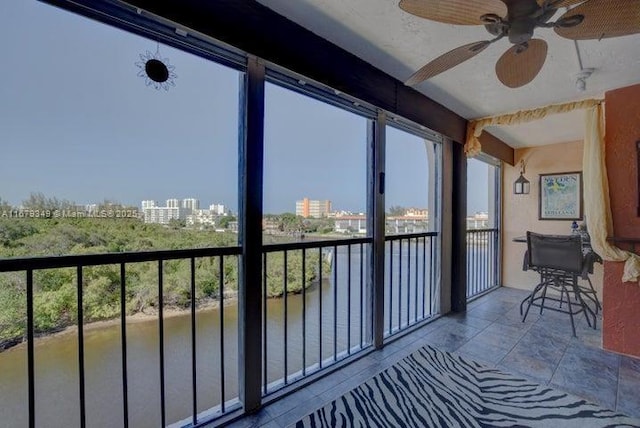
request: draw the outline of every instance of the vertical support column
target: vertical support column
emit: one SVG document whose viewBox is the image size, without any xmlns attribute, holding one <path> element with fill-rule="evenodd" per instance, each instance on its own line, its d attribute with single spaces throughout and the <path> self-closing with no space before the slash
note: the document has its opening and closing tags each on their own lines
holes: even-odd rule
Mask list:
<svg viewBox="0 0 640 428">
<path fill-rule="evenodd" d="M 429 231 L 439 232 L 439 236 L 429 239 L 430 268 L 429 281 L 429 304 L 428 313 L 446 313 L 450 309 L 442 310 L 442 288 L 450 289 L 450 276 L 443 276 L 443 272 L 450 272 L 442 269 L 443 258 L 443 232 L 444 228 L 443 221 L 443 208 L 444 176 L 447 169 L 443 167 L 443 147 L 446 143 L 437 144 L 428 139 L 424 139 L 427 167 L 429 172 L 428 207 L 428 221 Z M 427 241 L 425 238 L 425 258 L 423 267 L 425 280 L 427 283 L 426 267 Z M 446 300 L 448 305 L 449 300 L 447 296 Z"/>
<path fill-rule="evenodd" d="M 486 227 L 491 229 L 499 227 L 499 220 L 498 213 L 500 205 L 499 204 L 497 198 L 499 194 L 498 183 L 498 177 L 499 167 L 492 163 L 487 162 L 488 168 L 487 180 L 488 198 L 488 211 L 489 223 Z"/>
<path fill-rule="evenodd" d="M 368 335 L 376 349 L 383 347 L 384 325 L 384 271 L 385 249 L 385 140 L 386 116 L 385 112 L 379 112 L 377 119 L 369 121 L 367 136 L 367 169 L 368 173 L 367 186 L 367 227 L 369 235 L 373 238 L 373 242 L 369 259 L 370 273 L 368 277 L 366 307 L 372 311 L 372 320 L 371 331 Z"/>
<path fill-rule="evenodd" d="M 467 161 L 462 144 L 452 143 L 452 169 L 453 173 L 452 182 L 452 257 L 451 261 L 452 265 L 451 278 L 451 310 L 454 312 L 465 312 L 467 303 L 466 294 L 467 273 L 466 270 L 467 260 L 466 237 L 467 195 Z"/>
<path fill-rule="evenodd" d="M 239 119 L 239 236 L 242 253 L 240 262 L 239 283 L 238 351 L 239 355 L 239 397 L 247 413 L 254 412 L 261 407 L 262 327 L 262 295 L 261 291 L 262 275 L 262 236 L 264 133 L 264 86 L 265 68 L 263 63 L 257 58 L 249 56 L 246 75 L 241 76 L 240 88 Z"/>
<path fill-rule="evenodd" d="M 445 314 L 450 312 L 452 307 L 452 274 L 453 268 L 452 261 L 453 235 L 452 237 L 453 221 L 453 177 L 454 173 L 453 168 L 453 148 L 457 143 L 444 139 L 442 146 L 442 173 L 441 177 L 442 181 L 440 198 L 441 202 L 440 221 L 440 277 L 439 310 L 439 314 Z"/>
<path fill-rule="evenodd" d="M 489 256 L 494 258 L 492 264 L 494 284 L 491 286 L 502 285 L 501 277 L 502 257 L 501 243 L 502 227 L 502 181 L 503 167 L 498 163 L 489 168 L 489 219 L 494 221 L 489 227 L 498 230 L 493 235 L 493 252 Z"/>
</svg>

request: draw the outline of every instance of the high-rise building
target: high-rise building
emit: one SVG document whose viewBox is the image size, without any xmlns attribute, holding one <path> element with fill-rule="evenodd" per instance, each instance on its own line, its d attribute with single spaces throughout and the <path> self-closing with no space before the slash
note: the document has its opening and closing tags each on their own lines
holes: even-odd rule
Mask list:
<svg viewBox="0 0 640 428">
<path fill-rule="evenodd" d="M 143 219 L 145 223 L 151 223 L 168 224 L 172 220 L 185 220 L 188 214 L 190 214 L 192 210 L 181 207 L 179 199 L 168 199 L 166 202 L 166 206 L 162 207 L 157 206 L 156 200 L 143 200 L 141 203 Z"/>
<path fill-rule="evenodd" d="M 182 200 L 182 208 L 193 210 L 195 210 L 199 209 L 199 205 L 200 201 L 198 199 L 194 198 L 186 198 Z"/>
<path fill-rule="evenodd" d="M 185 198 L 181 200 L 175 198 L 167 199 L 165 207 L 158 206 L 155 200 L 145 200 L 141 202 L 143 218 L 145 223 L 154 223 L 167 224 L 172 220 L 185 220 L 186 226 L 214 226 L 218 220 L 220 216 L 225 216 L 227 212 L 223 204 L 214 204 L 210 205 L 208 210 L 198 208 L 201 202 L 195 198 Z"/>
<path fill-rule="evenodd" d="M 296 210 L 295 212 L 297 216 L 308 217 L 308 198 L 303 198 L 305 199 L 296 201 Z"/>
<path fill-rule="evenodd" d="M 209 206 L 209 209 L 213 214 L 218 215 L 225 215 L 226 211 L 225 210 L 225 206 L 222 204 L 213 204 Z"/>
<path fill-rule="evenodd" d="M 141 205 L 142 209 L 155 207 L 156 205 L 156 201 L 154 200 L 143 200 L 141 203 Z"/>
<path fill-rule="evenodd" d="M 142 210 L 145 223 L 150 223 L 169 224 L 171 220 L 186 220 L 187 214 L 191 212 L 180 207 L 147 207 Z"/>
<path fill-rule="evenodd" d="M 296 201 L 296 215 L 306 218 L 312 217 L 313 218 L 319 218 L 326 217 L 331 211 L 331 200 L 311 200 L 307 198 L 303 198 L 305 199 Z"/>
</svg>

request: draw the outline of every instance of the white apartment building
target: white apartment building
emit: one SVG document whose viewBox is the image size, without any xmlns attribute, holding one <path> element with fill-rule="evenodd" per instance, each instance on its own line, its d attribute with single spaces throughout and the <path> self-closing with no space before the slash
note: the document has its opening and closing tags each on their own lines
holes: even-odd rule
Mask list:
<svg viewBox="0 0 640 428">
<path fill-rule="evenodd" d="M 466 218 L 467 224 L 467 229 L 481 229 L 490 228 L 490 222 L 489 213 L 485 212 L 477 212 L 473 215 Z"/>
<path fill-rule="evenodd" d="M 186 226 L 197 226 L 201 225 L 210 226 L 215 226 L 217 218 L 226 214 L 225 206 L 222 204 L 214 204 L 210 205 L 208 210 L 198 208 L 201 205 L 199 199 L 193 198 L 187 198 L 180 200 L 176 198 L 167 199 L 165 207 L 158 206 L 155 200 L 143 200 L 141 203 L 143 219 L 145 223 L 150 223 L 167 224 L 172 220 L 185 220 Z"/>
<path fill-rule="evenodd" d="M 334 230 L 339 233 L 366 234 L 367 230 L 367 219 L 365 215 L 343 215 L 345 216 L 336 217 L 335 220 Z"/>
<path fill-rule="evenodd" d="M 417 216 L 403 216 L 387 217 L 385 221 L 385 227 L 386 233 L 393 234 L 420 233 L 429 231 L 429 225 L 428 220 L 425 215 Z M 367 218 L 365 214 L 359 214 L 357 215 L 344 215 L 335 217 L 334 231 L 338 233 L 367 234 Z"/>
<path fill-rule="evenodd" d="M 209 226 L 213 227 L 216 223 L 216 218 L 220 216 L 211 210 L 200 209 L 196 209 L 191 212 L 191 214 L 188 214 L 186 218 L 186 226 Z"/>
<path fill-rule="evenodd" d="M 422 215 L 418 216 L 414 215 L 415 216 L 404 215 L 406 216 L 390 216 L 385 219 L 385 227 L 386 233 L 393 234 L 421 233 L 429 231 L 429 223 L 427 217 Z"/>
<path fill-rule="evenodd" d="M 225 205 L 221 204 L 213 204 L 209 206 L 209 211 L 210 211 L 216 215 L 226 215 Z"/>
<path fill-rule="evenodd" d="M 428 220 L 428 211 L 427 209 L 419 208 L 408 208 L 405 213 L 405 217 L 410 217 L 423 218 L 424 220 Z"/>
<path fill-rule="evenodd" d="M 429 221 L 428 210 L 421 208 L 407 208 L 404 215 L 396 216 L 387 216 L 385 222 L 385 227 L 386 233 L 393 234 L 420 233 L 429 231 Z"/>
<path fill-rule="evenodd" d="M 148 207 L 142 209 L 145 223 L 169 224 L 170 220 L 186 220 L 187 216 L 190 211 L 180 207 Z"/>
<path fill-rule="evenodd" d="M 182 200 L 182 208 L 193 210 L 198 210 L 200 207 L 200 202 L 198 199 L 194 198 L 186 198 Z"/>
<path fill-rule="evenodd" d="M 141 205 L 142 209 L 156 207 L 156 201 L 154 200 L 143 200 L 141 203 Z"/>
<path fill-rule="evenodd" d="M 186 220 L 187 215 L 191 213 L 191 209 L 182 208 L 178 199 L 173 198 L 166 201 L 166 206 L 162 207 L 158 206 L 156 200 L 145 200 L 141 201 L 142 215 L 145 223 L 169 224 L 170 220 Z"/>
</svg>

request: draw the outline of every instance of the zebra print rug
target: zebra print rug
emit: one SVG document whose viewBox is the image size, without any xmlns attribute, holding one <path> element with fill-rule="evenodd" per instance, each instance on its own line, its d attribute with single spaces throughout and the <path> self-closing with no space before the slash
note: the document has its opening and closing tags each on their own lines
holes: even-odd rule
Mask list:
<svg viewBox="0 0 640 428">
<path fill-rule="evenodd" d="M 532 382 L 431 347 L 427 345 L 346 394 L 303 418 L 294 425 L 298 427 L 545 427 L 640 427 L 640 420 L 636 420 L 587 402 L 577 397 Z"/>
</svg>

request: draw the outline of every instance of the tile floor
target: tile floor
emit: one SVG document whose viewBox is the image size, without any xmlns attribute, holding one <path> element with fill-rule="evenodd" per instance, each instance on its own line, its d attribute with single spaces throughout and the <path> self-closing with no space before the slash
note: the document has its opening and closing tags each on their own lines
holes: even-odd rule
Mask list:
<svg viewBox="0 0 640 428">
<path fill-rule="evenodd" d="M 478 361 L 576 395 L 592 402 L 640 419 L 640 360 L 601 350 L 600 319 L 597 331 L 588 327 L 584 317 L 576 318 L 577 339 L 573 337 L 568 315 L 549 311 L 540 316 L 533 307 L 525 323 L 521 322 L 519 303 L 526 296 L 527 292 L 508 288 L 500 288 L 468 304 L 466 314 L 454 314 L 442 317 L 339 370 L 263 408 L 256 414 L 245 417 L 230 425 L 235 428 L 254 427 L 282 427 L 293 423 L 305 415 L 331 401 L 428 343 L 444 350 L 461 354 Z"/>
</svg>

